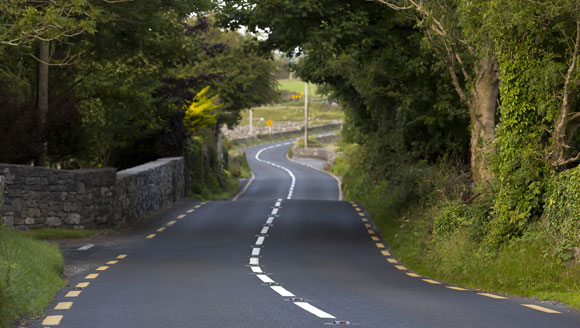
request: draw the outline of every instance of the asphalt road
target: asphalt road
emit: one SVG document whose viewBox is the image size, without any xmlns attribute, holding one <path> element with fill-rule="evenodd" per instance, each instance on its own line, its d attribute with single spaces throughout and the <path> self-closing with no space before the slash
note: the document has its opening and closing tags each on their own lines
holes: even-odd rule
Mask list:
<svg viewBox="0 0 580 328">
<path fill-rule="evenodd" d="M 285 156 L 290 143 L 276 143 L 248 148 L 247 155 L 255 177 L 235 200 L 199 204 L 193 201 L 183 203 L 165 214 L 161 224 L 123 246 L 96 247 L 90 252 L 75 254 L 89 264 L 89 270 L 74 277 L 70 285 L 60 292 L 44 316 L 29 327 L 140 327 L 322 327 L 347 324 L 368 327 L 580 327 L 580 315 L 564 306 L 525 299 L 466 290 L 414 274 L 394 259 L 363 209 L 356 204 L 338 200 L 341 194 L 335 179 L 330 175 L 290 161 Z"/>
</svg>

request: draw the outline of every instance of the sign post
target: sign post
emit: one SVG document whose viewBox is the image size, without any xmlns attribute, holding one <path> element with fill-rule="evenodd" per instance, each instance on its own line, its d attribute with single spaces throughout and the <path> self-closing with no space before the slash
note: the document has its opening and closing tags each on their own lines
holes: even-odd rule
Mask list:
<svg viewBox="0 0 580 328">
<path fill-rule="evenodd" d="M 269 120 L 265 123 L 268 125 L 269 129 L 269 133 L 271 136 L 271 129 L 273 122 L 270 120 Z"/>
</svg>

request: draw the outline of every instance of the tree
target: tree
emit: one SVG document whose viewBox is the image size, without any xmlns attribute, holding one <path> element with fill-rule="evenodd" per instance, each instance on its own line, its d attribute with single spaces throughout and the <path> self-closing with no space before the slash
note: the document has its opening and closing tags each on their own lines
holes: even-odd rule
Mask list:
<svg viewBox="0 0 580 328">
<path fill-rule="evenodd" d="M 48 111 L 49 77 L 48 68 L 51 64 L 50 43 L 54 41 L 61 41 L 87 32 L 92 33 L 99 15 L 98 11 L 93 8 L 88 0 L 74 1 L 41 1 L 7 0 L 0 4 L 0 43 L 6 46 L 32 49 L 35 43 L 37 49 L 36 53 L 29 50 L 28 55 L 34 58 L 38 62 L 36 90 L 37 125 L 41 148 L 38 153 L 37 165 L 45 166 L 47 157 L 47 134 L 46 127 Z M 71 61 L 74 56 L 68 56 L 60 62 L 65 64 Z M 0 55 L 7 51 L 0 48 Z"/>
<path fill-rule="evenodd" d="M 371 154 L 367 163 L 376 178 L 396 175 L 394 168 L 396 161 L 414 162 L 418 160 L 436 162 L 448 151 L 451 158 L 459 163 L 464 162 L 466 115 L 459 107 L 459 96 L 449 92 L 447 85 L 451 84 L 447 70 L 439 64 L 431 51 L 425 48 L 422 42 L 423 34 L 403 13 L 392 10 L 378 3 L 342 1 L 304 1 L 292 2 L 280 0 L 266 3 L 255 1 L 237 1 L 227 2 L 222 14 L 224 25 L 234 29 L 238 24 L 247 25 L 252 32 L 267 31 L 267 39 L 259 41 L 260 49 L 267 51 L 278 49 L 290 55 L 307 53 L 293 68 L 302 79 L 329 87 L 346 112 L 345 136 L 350 140 L 366 145 Z"/>
<path fill-rule="evenodd" d="M 448 68 L 454 88 L 469 112 L 471 123 L 471 138 L 470 145 L 472 178 L 476 184 L 489 183 L 493 177 L 489 163 L 493 147 L 496 111 L 499 88 L 499 80 L 497 60 L 493 51 L 493 41 L 484 36 L 481 27 L 485 22 L 480 10 L 474 2 L 468 2 L 457 0 L 435 1 L 409 0 L 376 0 L 394 10 L 400 11 L 409 10 L 413 11 L 418 26 L 422 27 L 428 41 L 431 46 L 445 62 Z"/>
</svg>

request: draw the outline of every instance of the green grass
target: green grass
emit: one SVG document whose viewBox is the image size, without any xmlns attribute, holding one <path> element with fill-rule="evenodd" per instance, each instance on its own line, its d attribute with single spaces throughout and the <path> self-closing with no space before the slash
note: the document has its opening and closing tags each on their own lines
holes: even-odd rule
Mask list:
<svg viewBox="0 0 580 328">
<path fill-rule="evenodd" d="M 253 108 L 253 118 L 255 127 L 266 127 L 266 120 L 272 120 L 274 125 L 285 125 L 289 122 L 304 122 L 304 102 L 298 103 L 288 102 L 284 104 L 262 107 Z M 332 121 L 344 119 L 344 114 L 340 107 L 326 105 L 320 102 L 312 102 L 309 108 L 309 125 L 318 125 L 328 123 Z M 249 111 L 245 111 L 242 115 L 242 119 L 240 125 L 245 126 L 249 125 Z"/>
<path fill-rule="evenodd" d="M 298 94 L 305 91 L 305 84 L 303 81 L 296 79 L 280 79 L 282 80 L 278 80 L 278 81 L 280 85 L 280 89 L 281 91 L 285 91 L 292 92 Z M 310 84 L 310 86 L 309 91 L 310 91 L 312 95 L 317 95 L 317 91 L 318 91 L 317 85 L 313 84 Z"/>
<path fill-rule="evenodd" d="M 44 228 L 40 229 L 33 229 L 26 231 L 19 232 L 34 239 L 39 240 L 45 240 L 68 239 L 75 239 L 86 238 L 94 236 L 98 232 L 95 230 L 87 230 L 69 229 L 55 228 L 57 229 L 49 228 Z"/>
<path fill-rule="evenodd" d="M 43 310 L 51 301 L 54 295 L 65 283 L 60 276 L 63 270 L 64 262 L 61 254 L 56 246 L 45 242 L 35 240 L 18 232 L 0 229 L 0 327 L 13 327 L 14 320 L 20 317 L 26 317 L 41 314 Z"/>
</svg>

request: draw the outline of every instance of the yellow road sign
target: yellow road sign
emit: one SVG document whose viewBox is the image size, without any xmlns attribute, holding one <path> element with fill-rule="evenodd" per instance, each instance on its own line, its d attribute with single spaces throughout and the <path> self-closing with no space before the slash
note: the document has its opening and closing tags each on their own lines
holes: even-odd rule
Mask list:
<svg viewBox="0 0 580 328">
<path fill-rule="evenodd" d="M 273 123 L 272 120 L 267 120 L 266 124 L 270 127 L 271 127 Z"/>
</svg>

